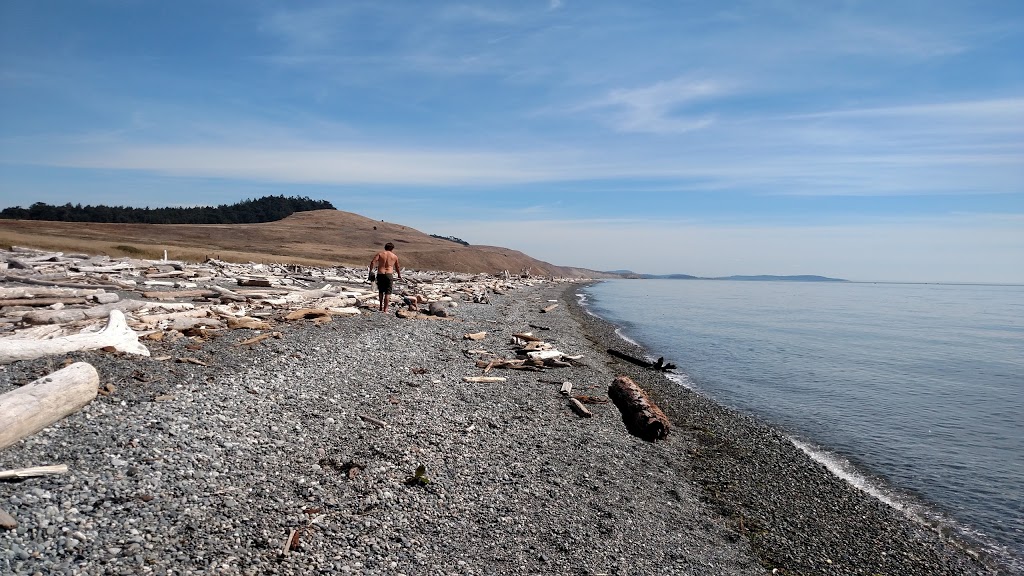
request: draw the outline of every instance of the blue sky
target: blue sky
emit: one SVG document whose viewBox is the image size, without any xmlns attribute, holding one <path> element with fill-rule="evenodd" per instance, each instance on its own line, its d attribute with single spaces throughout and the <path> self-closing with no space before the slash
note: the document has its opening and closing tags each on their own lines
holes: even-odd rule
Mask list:
<svg viewBox="0 0 1024 576">
<path fill-rule="evenodd" d="M 506 246 L 561 265 L 712 276 L 735 274 L 820 274 L 857 280 L 1024 282 L 1024 1 L 740 1 L 357 2 L 0 0 L 0 208 L 39 202 L 151 206 L 223 204 L 275 193 L 330 200 L 337 208 L 483 244 Z"/>
</svg>

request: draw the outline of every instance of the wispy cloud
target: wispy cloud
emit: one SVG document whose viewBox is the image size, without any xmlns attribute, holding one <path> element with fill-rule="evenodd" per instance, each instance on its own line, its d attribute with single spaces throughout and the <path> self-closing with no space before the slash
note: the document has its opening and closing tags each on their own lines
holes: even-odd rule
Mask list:
<svg viewBox="0 0 1024 576">
<path fill-rule="evenodd" d="M 611 120 L 616 129 L 626 132 L 667 133 L 683 133 L 704 128 L 712 124 L 714 120 L 710 114 L 696 115 L 685 115 L 685 108 L 690 104 L 726 94 L 726 88 L 722 83 L 710 80 L 696 80 L 685 78 L 678 78 L 638 88 L 612 90 L 600 99 L 578 106 L 576 110 L 610 110 Z"/>
</svg>

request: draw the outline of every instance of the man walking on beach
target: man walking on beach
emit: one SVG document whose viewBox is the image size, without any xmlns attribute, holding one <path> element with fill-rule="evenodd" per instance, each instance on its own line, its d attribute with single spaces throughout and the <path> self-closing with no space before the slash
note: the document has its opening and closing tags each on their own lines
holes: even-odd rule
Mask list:
<svg viewBox="0 0 1024 576">
<path fill-rule="evenodd" d="M 393 252 L 394 244 L 389 242 L 384 246 L 384 250 L 377 253 L 371 261 L 369 268 L 369 272 L 373 272 L 375 267 L 377 268 L 376 279 L 379 295 L 379 310 L 386 313 L 387 312 L 391 294 L 393 290 L 393 274 L 397 272 L 397 278 L 401 281 L 401 274 L 398 257 Z"/>
</svg>

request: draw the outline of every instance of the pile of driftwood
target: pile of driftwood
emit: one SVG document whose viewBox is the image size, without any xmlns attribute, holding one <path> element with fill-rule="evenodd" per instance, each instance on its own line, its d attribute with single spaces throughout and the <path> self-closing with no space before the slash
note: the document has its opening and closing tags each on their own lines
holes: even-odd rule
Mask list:
<svg viewBox="0 0 1024 576">
<path fill-rule="evenodd" d="M 473 360 L 476 367 L 482 369 L 481 375 L 463 377 L 463 381 L 471 383 L 501 383 L 506 381 L 506 377 L 486 375 L 495 369 L 542 371 L 548 368 L 559 368 L 584 365 L 579 362 L 583 356 L 570 356 L 558 350 L 550 343 L 530 332 L 520 332 L 512 335 L 511 342 L 515 358 L 506 358 L 482 348 L 463 349 L 463 354 Z M 667 437 L 671 426 L 667 417 L 638 385 L 626 376 L 618 376 L 608 390 L 609 396 L 621 412 L 628 431 L 637 436 L 650 441 L 662 440 Z M 608 398 L 572 393 L 573 384 L 568 381 L 541 379 L 542 382 L 560 385 L 559 393 L 568 398 L 568 405 L 579 416 L 589 418 L 594 416 L 586 404 L 603 404 L 608 402 Z M 645 367 L 661 370 L 674 369 L 673 365 L 664 363 L 663 359 L 654 364 L 620 353 L 613 356 L 636 363 L 644 362 Z M 464 339 L 476 342 L 486 339 L 487 332 L 465 333 Z M 541 309 L 541 313 L 548 313 L 556 307 L 557 303 Z M 539 331 L 547 328 L 536 326 Z"/>
<path fill-rule="evenodd" d="M 202 263 L 68 254 L 12 246 L 11 251 L 0 250 L 0 363 L 80 350 L 110 349 L 133 354 L 150 355 L 144 341 L 204 337 L 221 331 L 240 329 L 270 331 L 266 336 L 242 342 L 249 345 L 268 337 L 276 323 L 306 320 L 326 323 L 334 318 L 361 314 L 362 309 L 377 308 L 376 288 L 365 281 L 365 269 L 344 267 L 324 268 L 258 263 L 239 264 L 210 259 Z M 411 318 L 451 317 L 457 302 L 488 302 L 488 294 L 502 294 L 521 285 L 546 281 L 538 278 L 523 279 L 506 274 L 498 275 L 405 271 L 400 287 L 402 292 L 393 299 L 400 316 Z"/>
</svg>

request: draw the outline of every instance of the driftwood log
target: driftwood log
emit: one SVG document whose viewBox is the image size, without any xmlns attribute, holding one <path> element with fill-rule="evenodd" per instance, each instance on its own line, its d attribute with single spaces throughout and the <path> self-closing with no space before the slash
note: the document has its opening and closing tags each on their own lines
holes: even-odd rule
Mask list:
<svg viewBox="0 0 1024 576">
<path fill-rule="evenodd" d="M 35 433 L 67 416 L 81 409 L 96 397 L 99 383 L 99 375 L 92 365 L 82 362 L 77 362 L 0 396 L 0 449 L 6 448 L 21 439 Z"/>
<path fill-rule="evenodd" d="M 117 351 L 145 356 L 150 356 L 149 350 L 141 343 L 133 330 L 127 326 L 124 314 L 119 310 L 111 310 L 107 325 L 102 331 L 91 333 L 83 333 L 44 340 L 6 338 L 0 341 L 0 365 L 19 360 L 25 360 L 75 351 L 94 350 L 112 346 Z"/>
<path fill-rule="evenodd" d="M 147 305 L 144 301 L 128 299 L 112 303 L 80 309 L 40 310 L 26 313 L 23 318 L 24 322 L 30 324 L 65 324 L 81 320 L 101 318 L 112 314 L 115 310 L 123 312 L 131 312 L 141 309 Z"/>
<path fill-rule="evenodd" d="M 627 376 L 618 376 L 609 387 L 608 395 L 619 409 L 628 430 L 634 435 L 649 441 L 653 441 L 666 438 L 671 427 L 667 417 L 650 399 L 646 392 Z"/>
<path fill-rule="evenodd" d="M 670 363 L 665 363 L 664 357 L 660 357 L 656 362 L 650 362 L 613 349 L 607 349 L 608 353 L 613 356 L 622 359 L 639 366 L 646 368 L 662 371 L 675 370 L 677 365 Z"/>
</svg>

